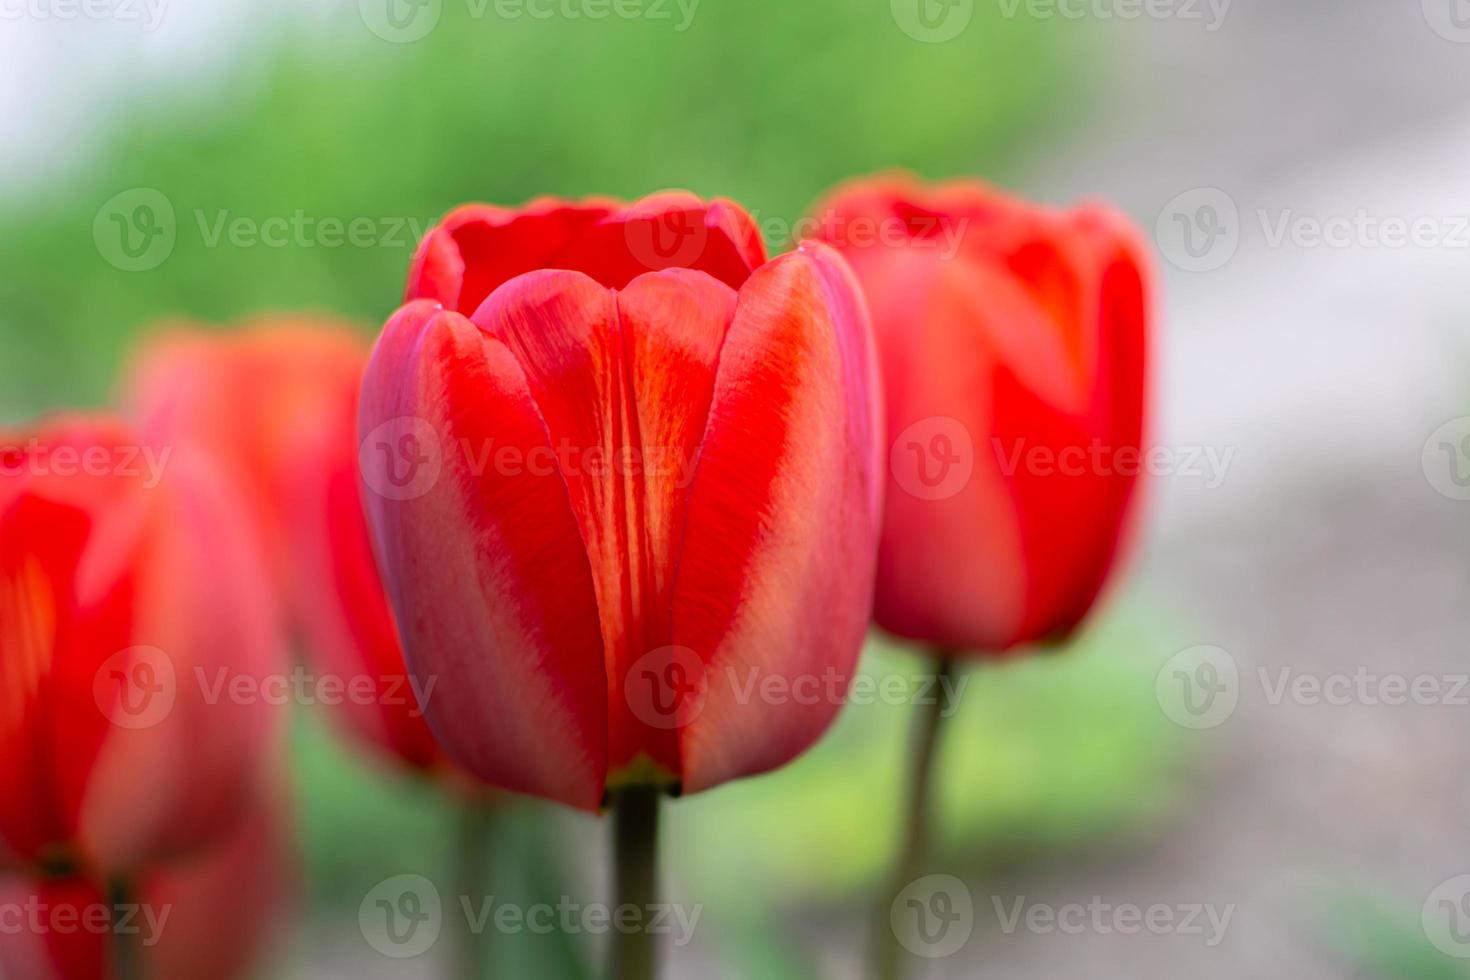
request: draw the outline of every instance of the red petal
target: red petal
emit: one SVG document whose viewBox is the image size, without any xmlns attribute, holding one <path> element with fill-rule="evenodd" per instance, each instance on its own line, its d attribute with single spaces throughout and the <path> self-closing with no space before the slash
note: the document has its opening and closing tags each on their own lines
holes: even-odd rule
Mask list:
<svg viewBox="0 0 1470 980">
<path fill-rule="evenodd" d="M 676 536 L 683 520 L 684 493 L 708 414 L 716 354 L 734 310 L 734 291 L 700 272 L 671 270 L 639 277 L 618 295 L 578 272 L 544 272 L 527 275 L 496 294 L 474 317 L 490 336 L 503 340 L 523 367 L 558 458 L 592 566 L 607 658 L 610 733 L 609 768 L 613 777 L 642 753 L 676 779 L 680 769 L 677 740 L 672 730 L 653 726 L 638 718 L 625 697 L 621 681 L 629 666 L 645 654 L 669 644 L 669 586 Z"/>
<path fill-rule="evenodd" d="M 694 791 L 783 764 L 807 746 L 825 729 L 841 705 L 864 635 L 870 607 L 876 537 L 878 442 L 871 342 L 865 311 L 844 263 L 824 246 L 806 246 L 757 270 L 739 295 L 737 312 L 720 356 L 711 414 L 688 504 L 688 520 L 674 585 L 674 644 L 692 650 L 706 666 L 707 701 L 683 730 L 685 788 Z M 809 695 L 762 699 L 761 684 L 773 681 L 802 685 Z"/>
<path fill-rule="evenodd" d="M 501 284 L 518 275 L 548 266 L 550 259 L 618 205 L 615 201 L 594 199 L 576 203 L 549 198 L 536 200 L 520 211 L 484 205 L 465 205 L 450 213 L 421 243 L 410 271 L 405 299 L 433 299 L 468 316 Z"/>
<path fill-rule="evenodd" d="M 553 462 L 554 452 L 524 373 L 507 347 L 457 314 L 417 301 L 396 313 L 380 338 L 364 381 L 360 421 L 367 511 L 411 670 L 423 684 L 435 684 L 427 704 L 429 721 L 450 754 L 472 772 L 493 784 L 593 810 L 600 803 L 606 770 L 607 706 L 602 641 L 592 575 L 565 485 Z"/>
<path fill-rule="evenodd" d="M 641 274 L 672 268 L 686 268 L 705 272 L 737 290 L 765 259 L 763 246 L 751 218 L 735 203 L 720 199 L 707 204 L 688 192 L 666 192 L 646 198 L 600 220 L 545 262 L 544 266 L 585 272 L 607 287 L 621 289 Z"/>
</svg>

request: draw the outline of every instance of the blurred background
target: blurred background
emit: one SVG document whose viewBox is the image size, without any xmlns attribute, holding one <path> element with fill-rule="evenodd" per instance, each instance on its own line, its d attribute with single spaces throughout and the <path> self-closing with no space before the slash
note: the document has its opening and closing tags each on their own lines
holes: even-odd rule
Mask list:
<svg viewBox="0 0 1470 980">
<path fill-rule="evenodd" d="M 118 365 L 140 330 L 177 317 L 221 325 L 259 310 L 315 310 L 347 316 L 371 333 L 396 306 L 417 233 L 463 200 L 516 203 L 540 193 L 638 195 L 668 186 L 737 198 L 771 229 L 795 220 L 827 186 L 849 175 L 900 166 L 930 177 L 976 174 L 1056 204 L 1103 196 L 1129 212 L 1156 244 L 1161 296 L 1156 439 L 1164 448 L 1131 564 L 1077 648 L 1063 656 L 975 669 L 941 748 L 941 838 L 931 864 L 961 874 L 974 897 L 974 933 L 958 952 L 915 965 L 918 977 L 1470 977 L 1470 808 L 1467 630 L 1470 616 L 1470 3 L 1450 0 L 960 0 L 921 8 L 916 0 L 645 0 L 635 16 L 577 17 L 580 0 L 534 7 L 468 0 L 112 0 L 83 8 L 57 0 L 0 0 L 0 422 L 111 400 Z M 703 912 L 690 941 L 671 950 L 670 976 L 793 978 L 857 976 L 869 906 L 894 849 L 898 789 L 912 706 L 853 704 L 818 748 L 784 771 L 672 804 L 666 864 L 676 899 Z M 295 713 L 290 756 L 303 894 L 262 977 L 443 977 L 443 950 L 400 961 L 379 954 L 359 926 L 358 907 L 380 882 L 403 873 L 450 881 L 452 816 L 433 792 L 381 767 L 310 707 Z M 603 895 L 604 824 L 551 808 L 511 802 L 501 812 L 492 890 L 520 903 Z M 497 975 L 586 977 L 597 961 L 597 937 L 519 932 L 496 937 Z M 923 672 L 912 652 L 874 640 L 864 670 L 876 676 Z M 1116 911 L 1164 907 L 1171 925 L 1126 929 Z M 1044 912 L 1087 911 L 1048 929 Z"/>
</svg>

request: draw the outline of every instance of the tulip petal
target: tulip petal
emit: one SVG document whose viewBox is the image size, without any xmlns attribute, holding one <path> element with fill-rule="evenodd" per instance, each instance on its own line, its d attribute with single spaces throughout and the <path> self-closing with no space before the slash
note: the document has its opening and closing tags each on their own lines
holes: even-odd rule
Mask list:
<svg viewBox="0 0 1470 980">
<path fill-rule="evenodd" d="M 684 519 L 684 493 L 708 416 L 716 356 L 736 306 L 733 290 L 701 272 L 672 270 L 638 277 L 617 295 L 582 273 L 554 271 L 527 274 L 496 293 L 475 316 L 477 324 L 516 353 L 553 444 L 593 569 L 607 657 L 610 779 L 642 755 L 675 780 L 680 768 L 677 739 L 671 729 L 647 725 L 630 707 L 621 684 L 629 666 L 645 654 L 669 643 L 670 586 L 676 537 Z"/>
<path fill-rule="evenodd" d="M 78 467 L 89 451 L 113 463 L 136 441 L 107 420 L 59 419 L 28 438 L 0 439 L 6 458 L 0 489 L 0 738 L 0 758 L 6 759 L 7 775 L 0 783 L 0 852 L 25 865 L 83 861 L 78 839 L 99 755 L 114 729 L 94 684 L 111 659 L 133 645 L 135 577 L 147 499 L 137 479 L 103 474 L 92 475 Z M 116 822 L 133 824 L 126 811 L 114 815 Z M 77 453 L 68 464 L 61 451 Z"/>
<path fill-rule="evenodd" d="M 498 286 L 516 276 L 548 265 L 548 260 L 617 206 L 615 201 L 594 199 L 574 202 L 545 197 L 532 202 L 524 209 L 509 209 L 477 204 L 456 208 L 423 239 L 414 258 L 406 290 L 406 299 L 431 299 L 469 316 Z"/>
<path fill-rule="evenodd" d="M 429 722 L 452 757 L 492 784 L 594 810 L 600 802 L 606 770 L 607 688 L 594 581 L 566 487 L 554 464 L 553 449 L 524 372 L 505 344 L 459 315 L 422 300 L 405 306 L 385 327 L 364 379 L 359 427 L 363 440 L 365 503 L 410 669 L 422 685 L 434 684 L 426 704 Z"/>
<path fill-rule="evenodd" d="M 878 440 L 871 341 L 864 307 L 844 262 L 825 246 L 808 245 L 757 270 L 739 293 L 737 310 L 721 353 L 709 421 L 689 497 L 687 527 L 674 580 L 674 644 L 692 650 L 705 665 L 706 701 L 682 731 L 685 790 L 692 791 L 780 765 L 809 745 L 836 716 L 861 646 L 870 607 L 876 536 Z M 774 680 L 817 695 L 762 699 L 763 684 Z"/>
<path fill-rule="evenodd" d="M 582 271 L 609 288 L 622 289 L 635 278 L 649 272 L 680 267 L 705 272 L 736 290 L 765 259 L 764 248 L 752 219 L 737 204 L 721 199 L 706 203 L 688 192 L 666 192 L 652 195 L 598 221 L 543 264 L 549 267 Z"/>
<path fill-rule="evenodd" d="M 1148 262 L 1145 250 L 1125 218 L 1103 209 L 1086 209 L 1075 215 L 1074 229 L 1087 243 L 1089 254 L 1080 266 L 1088 273 L 1094 303 L 1083 308 L 1081 332 L 1088 337 L 1096 358 L 1090 402 L 1079 418 L 1063 417 L 1027 404 L 1026 394 L 1016 393 L 1012 418 L 1005 412 L 1002 425 L 1037 425 L 1036 442 L 1055 447 L 1058 453 L 1096 447 L 1105 453 L 1089 464 L 1085 479 L 1054 479 L 1017 487 L 1023 529 L 1036 588 L 1028 604 L 1023 636 L 1042 635 L 1048 628 L 1064 634 L 1081 622 L 1098 597 L 1126 533 L 1144 441 L 1144 408 L 1147 385 Z M 1072 529 L 1065 540 L 1055 539 L 1058 528 Z"/>
</svg>

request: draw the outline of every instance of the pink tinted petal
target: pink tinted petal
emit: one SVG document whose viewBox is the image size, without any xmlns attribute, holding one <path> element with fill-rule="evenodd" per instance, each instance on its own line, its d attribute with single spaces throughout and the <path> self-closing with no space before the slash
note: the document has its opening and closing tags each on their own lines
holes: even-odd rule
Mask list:
<svg viewBox="0 0 1470 980">
<path fill-rule="evenodd" d="M 525 374 L 508 348 L 457 314 L 417 301 L 396 313 L 380 338 L 364 381 L 360 416 L 366 508 L 410 668 L 422 685 L 434 684 L 426 705 L 431 725 L 452 757 L 489 783 L 594 810 L 601 800 L 606 768 L 607 705 L 601 634 L 593 579 L 567 492 Z"/>
<path fill-rule="evenodd" d="M 783 764 L 810 744 L 828 725 L 841 704 L 864 636 L 873 582 L 878 435 L 872 408 L 870 340 L 866 318 L 841 259 L 824 246 L 809 246 L 760 268 L 740 292 L 737 311 L 720 356 L 711 414 L 689 498 L 687 528 L 674 581 L 674 643 L 692 651 L 706 664 L 707 700 L 683 731 L 685 789 L 694 791 Z M 769 679 L 821 687 L 816 704 L 764 700 L 750 692 Z"/>
</svg>

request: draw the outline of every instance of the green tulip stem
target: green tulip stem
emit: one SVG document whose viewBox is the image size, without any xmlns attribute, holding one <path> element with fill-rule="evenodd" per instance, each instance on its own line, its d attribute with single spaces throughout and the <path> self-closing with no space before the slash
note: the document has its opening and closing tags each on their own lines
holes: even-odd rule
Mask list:
<svg viewBox="0 0 1470 980">
<path fill-rule="evenodd" d="M 490 975 L 491 931 L 488 920 L 477 929 L 466 909 L 480 908 L 490 892 L 489 873 L 491 855 L 499 814 L 494 802 L 473 793 L 458 801 L 455 862 L 456 900 L 450 919 L 460 927 L 454 938 L 455 976 L 461 980 L 483 980 Z"/>
<path fill-rule="evenodd" d="M 954 656 L 951 650 L 934 651 L 936 693 L 931 703 L 924 705 L 918 720 L 912 748 L 912 763 L 907 773 L 908 781 L 901 826 L 901 845 L 889 887 L 884 891 L 874 912 L 871 935 L 874 946 L 874 977 L 878 980 L 898 980 L 903 974 L 902 964 L 903 954 L 891 921 L 891 906 L 898 896 L 916 877 L 924 860 L 926 839 L 929 832 L 929 815 L 935 753 L 944 713 L 945 700 L 939 693 L 948 689 L 948 682 L 954 671 Z"/>
<path fill-rule="evenodd" d="M 657 841 L 661 790 L 650 786 L 633 786 L 618 791 L 612 796 L 613 818 L 615 895 L 614 918 L 628 905 L 639 909 L 639 922 L 647 922 L 659 895 L 658 845 Z M 658 973 L 658 951 L 654 936 L 648 929 L 613 930 L 608 980 L 654 980 Z"/>
</svg>

